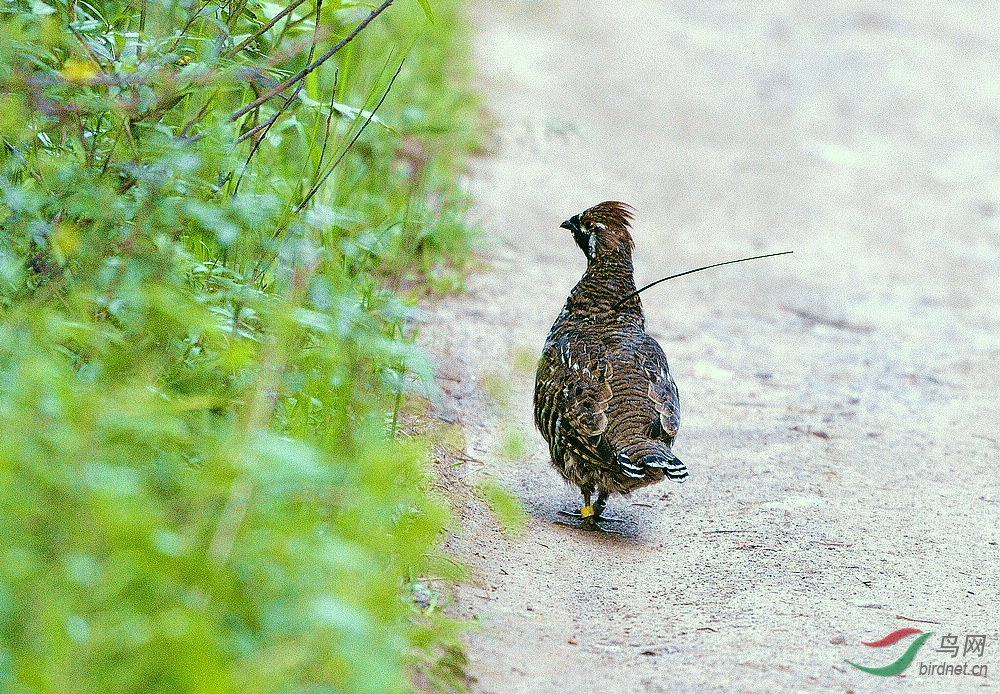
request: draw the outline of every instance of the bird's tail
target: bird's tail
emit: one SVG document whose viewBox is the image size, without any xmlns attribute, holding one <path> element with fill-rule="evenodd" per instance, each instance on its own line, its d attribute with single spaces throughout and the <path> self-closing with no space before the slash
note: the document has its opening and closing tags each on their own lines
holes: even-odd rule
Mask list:
<svg viewBox="0 0 1000 694">
<path fill-rule="evenodd" d="M 689 475 L 686 466 L 680 459 L 675 456 L 667 445 L 661 441 L 655 440 L 650 440 L 640 443 L 625 447 L 618 452 L 617 457 L 619 463 L 624 474 L 636 478 L 641 478 L 645 476 L 647 468 L 655 468 L 662 469 L 667 478 L 681 483 Z"/>
</svg>

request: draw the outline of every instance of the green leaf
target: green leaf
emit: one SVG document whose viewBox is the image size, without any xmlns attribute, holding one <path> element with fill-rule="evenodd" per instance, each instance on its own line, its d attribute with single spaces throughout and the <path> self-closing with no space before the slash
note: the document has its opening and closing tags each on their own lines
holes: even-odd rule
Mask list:
<svg viewBox="0 0 1000 694">
<path fill-rule="evenodd" d="M 45 3 L 40 0 L 29 0 L 29 4 L 31 9 L 32 14 L 39 16 L 45 16 L 50 15 L 56 12 L 54 8 Z"/>
<path fill-rule="evenodd" d="M 430 5 L 429 0 L 418 0 L 418 2 L 428 20 L 432 23 L 434 23 L 434 19 L 432 10 Z"/>
<path fill-rule="evenodd" d="M 521 535 L 527 527 L 528 516 L 520 500 L 492 478 L 488 478 L 476 485 L 475 492 L 487 505 L 496 518 L 504 532 L 517 536 Z"/>
</svg>

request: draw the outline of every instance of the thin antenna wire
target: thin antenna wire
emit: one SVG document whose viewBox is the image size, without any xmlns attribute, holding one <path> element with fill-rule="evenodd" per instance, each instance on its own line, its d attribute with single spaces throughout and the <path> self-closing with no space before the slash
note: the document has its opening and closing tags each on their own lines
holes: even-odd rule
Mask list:
<svg viewBox="0 0 1000 694">
<path fill-rule="evenodd" d="M 793 251 L 780 252 L 738 259 L 713 264 L 686 271 L 665 277 L 652 282 L 633 292 L 617 302 L 611 309 L 613 311 L 629 300 L 637 296 L 642 292 L 652 287 L 665 281 L 704 270 L 726 265 L 738 263 L 753 260 L 779 256 L 793 253 Z"/>
</svg>

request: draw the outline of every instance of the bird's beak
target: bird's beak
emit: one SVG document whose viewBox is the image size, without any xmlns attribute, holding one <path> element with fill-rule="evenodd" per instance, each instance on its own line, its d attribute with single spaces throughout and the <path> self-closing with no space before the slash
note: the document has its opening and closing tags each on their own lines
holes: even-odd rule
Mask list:
<svg viewBox="0 0 1000 694">
<path fill-rule="evenodd" d="M 560 224 L 560 227 L 571 231 L 572 232 L 578 232 L 580 229 L 580 220 L 579 215 L 574 215 L 574 216 Z"/>
</svg>

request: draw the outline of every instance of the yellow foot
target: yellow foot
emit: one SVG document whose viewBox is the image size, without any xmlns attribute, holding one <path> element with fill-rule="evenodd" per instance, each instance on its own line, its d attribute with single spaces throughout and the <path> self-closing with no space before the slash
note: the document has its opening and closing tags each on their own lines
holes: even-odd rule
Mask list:
<svg viewBox="0 0 1000 694">
<path fill-rule="evenodd" d="M 568 527 L 579 528 L 589 530 L 596 530 L 600 529 L 598 523 L 606 521 L 612 523 L 622 523 L 627 522 L 623 519 L 606 516 L 598 516 L 593 505 L 583 506 L 579 511 L 572 511 L 562 510 L 558 511 L 559 515 L 566 516 L 572 518 L 579 519 L 583 522 L 578 525 L 563 523 L 556 520 L 556 524 L 565 525 Z"/>
</svg>

